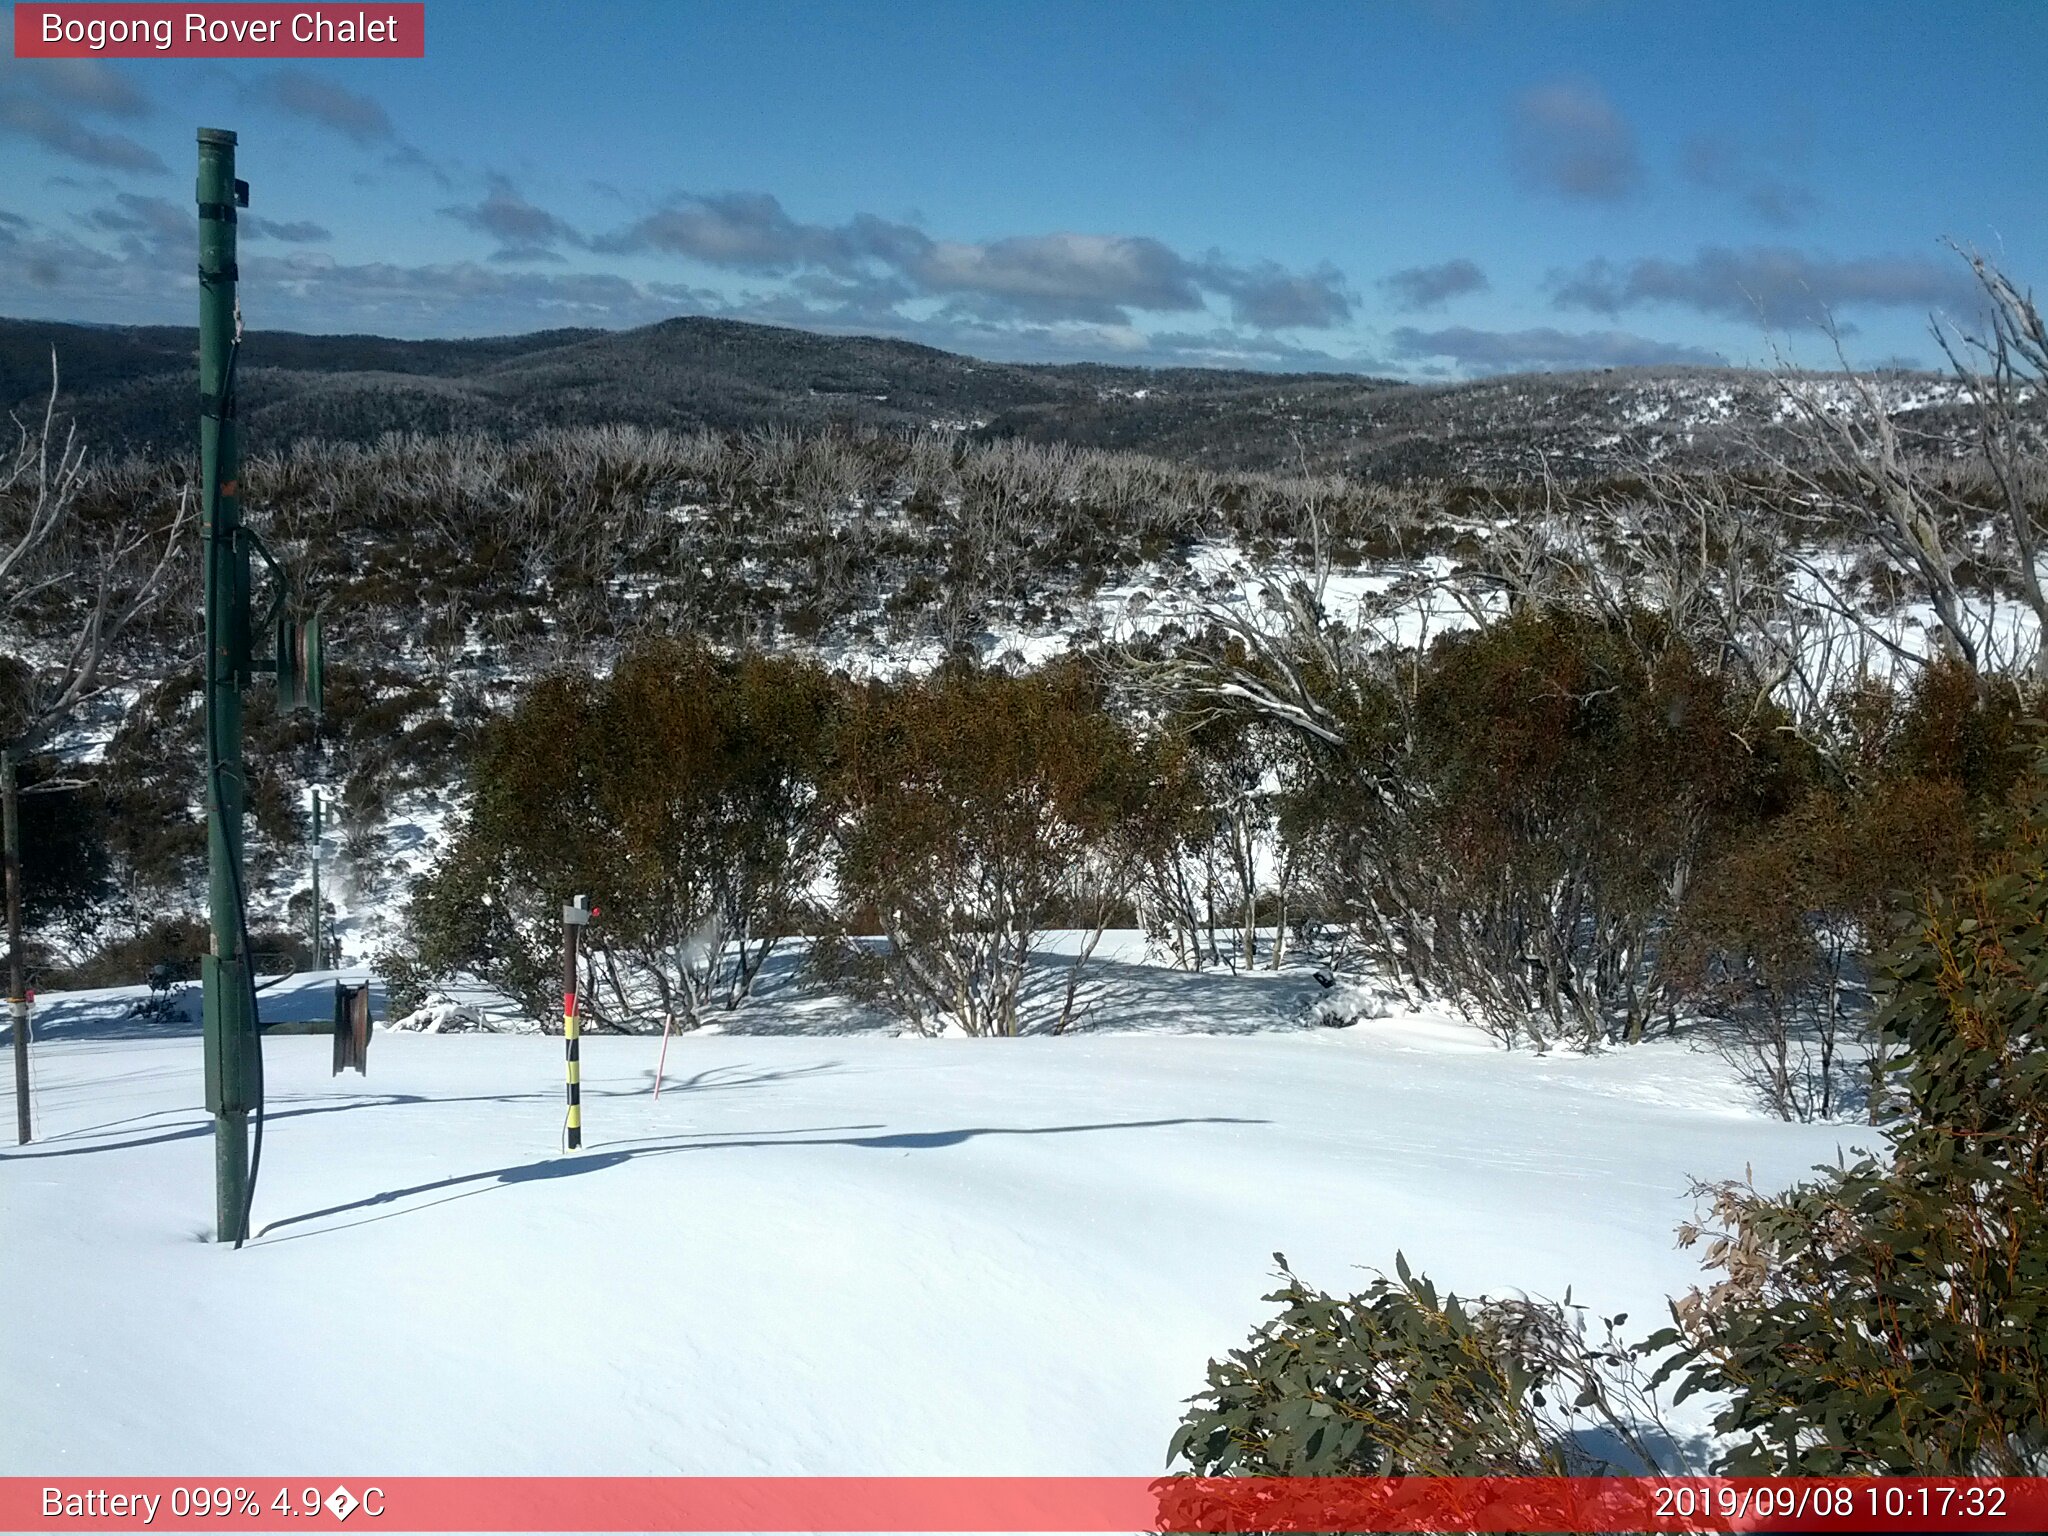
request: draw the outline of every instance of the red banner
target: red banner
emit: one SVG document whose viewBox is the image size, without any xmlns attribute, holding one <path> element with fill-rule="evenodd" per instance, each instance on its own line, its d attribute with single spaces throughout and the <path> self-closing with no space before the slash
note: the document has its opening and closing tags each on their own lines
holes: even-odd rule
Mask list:
<svg viewBox="0 0 2048 1536">
<path fill-rule="evenodd" d="M 2048 1528 L 2048 1479 L 1818 1478 L 1359 1479 L 847 1477 L 349 1478 L 280 1479 L 0 1478 L 0 1530 L 113 1530 L 521 1532 L 1357 1532 L 1859 1532 L 2040 1531 Z"/>
<path fill-rule="evenodd" d="M 423 58 L 425 49 L 424 3 L 357 3 L 351 4 L 204 3 L 189 5 L 150 3 L 17 3 L 14 8 L 14 52 L 18 58 L 163 58 L 171 57 L 304 58 Z"/>
</svg>

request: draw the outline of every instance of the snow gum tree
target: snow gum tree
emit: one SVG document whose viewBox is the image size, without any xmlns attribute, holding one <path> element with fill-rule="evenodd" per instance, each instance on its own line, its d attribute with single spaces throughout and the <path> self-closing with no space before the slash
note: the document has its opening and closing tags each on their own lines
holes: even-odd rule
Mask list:
<svg viewBox="0 0 2048 1536">
<path fill-rule="evenodd" d="M 832 786 L 836 873 L 843 900 L 870 913 L 881 935 L 881 948 L 856 952 L 879 998 L 926 1034 L 952 1028 L 977 1037 L 1016 1035 L 1028 961 L 1047 930 L 1088 912 L 1082 924 L 1099 938 L 1104 894 L 1116 892 L 1142 856 L 1147 806 L 1155 804 L 1157 763 L 1101 705 L 1095 689 L 1077 665 L 1062 665 L 1023 678 L 953 667 L 919 683 L 870 685 L 851 701 L 841 730 Z"/>
<path fill-rule="evenodd" d="M 1785 738 L 1766 729 L 1747 733 L 1728 684 L 1647 614 L 1623 624 L 1567 607 L 1522 611 L 1479 630 L 1449 634 L 1421 652 L 1356 652 L 1299 674 L 1322 729 L 1311 775 L 1287 809 L 1326 910 L 1342 919 L 1375 968 L 1418 993 L 1451 1000 L 1508 1041 L 1593 1043 L 1642 1037 L 1670 1001 L 1661 941 L 1706 850 L 1731 829 L 1778 809 L 1794 779 Z"/>
<path fill-rule="evenodd" d="M 1276 969 L 1283 955 L 1291 847 L 1280 836 L 1280 806 L 1298 760 L 1285 733 L 1263 724 L 1196 714 L 1166 721 L 1179 822 L 1141 873 L 1143 923 L 1154 946 L 1180 968 L 1198 970 L 1209 964 L 1249 968 L 1258 962 L 1261 898 L 1267 898 L 1276 933 L 1264 961 Z"/>
<path fill-rule="evenodd" d="M 179 643 L 153 631 L 178 583 L 180 555 L 196 514 L 189 495 L 154 493 L 91 469 L 76 424 L 60 420 L 58 359 L 52 351 L 48 392 L 39 423 L 12 418 L 13 442 L 0 439 L 0 612 L 7 632 L 0 639 L 0 750 L 11 758 L 4 820 L 18 828 L 27 845 L 7 850 L 8 879 L 29 927 L 65 917 L 75 942 L 95 928 L 90 909 L 104 896 L 103 796 L 60 746 L 62 734 L 132 666 L 146 658 L 159 664 Z M 21 939 L 9 988 L 21 985 L 28 944 L 18 935 L 0 934 L 0 952 Z"/>
<path fill-rule="evenodd" d="M 87 468 L 87 452 L 75 425 L 57 417 L 59 375 L 52 352 L 48 401 L 35 427 L 14 419 L 15 441 L 0 450 L 0 605 L 13 631 L 39 630 L 45 643 L 18 657 L 0 653 L 0 743 L 22 756 L 40 749 L 108 686 L 108 669 L 128 642 L 141 639 L 176 584 L 178 559 L 197 514 L 188 495 L 121 483 L 123 475 L 97 476 Z"/>
<path fill-rule="evenodd" d="M 467 970 L 501 986 L 545 1015 L 555 982 L 559 903 L 588 892 L 603 910 L 590 947 L 593 974 L 584 989 L 596 1019 L 623 1027 L 657 1027 L 669 1012 L 691 1021 L 746 1000 L 768 955 L 788 933 L 822 857 L 818 778 L 833 708 L 834 686 L 824 674 L 799 662 L 750 654 L 727 660 L 696 644 L 662 640 L 635 650 L 604 680 L 564 672 L 537 681 L 510 715 L 486 729 L 475 767 L 473 804 L 444 862 L 415 891 L 410 916 L 419 974 L 439 976 Z"/>
<path fill-rule="evenodd" d="M 1862 1097 L 1874 1123 L 1882 1114 L 1881 1043 L 1872 1030 L 1868 991 L 1873 959 L 1896 938 L 1897 892 L 1951 880 L 1985 851 L 1980 821 L 2025 779 L 2030 706 L 2011 688 L 1989 692 L 1958 662 L 1936 662 L 1904 685 L 1868 681 L 1838 699 L 1830 751 L 1813 756 L 1814 777 L 1781 816 L 1733 829 L 1694 879 L 1671 940 L 1668 970 L 1684 1006 L 1703 1009 L 1714 1019 L 1713 1036 L 1740 1071 L 1785 1119 L 1827 1118 Z"/>
<path fill-rule="evenodd" d="M 749 653 L 733 663 L 720 663 L 700 648 L 666 642 L 633 654 L 615 673 L 604 696 L 605 783 L 597 811 L 615 831 L 616 847 L 607 922 L 617 930 L 613 942 L 655 986 L 663 1005 L 696 1019 L 705 1007 L 735 1008 L 747 997 L 769 952 L 789 933 L 824 854 L 819 784 L 836 696 L 829 678 L 801 662 Z"/>
</svg>

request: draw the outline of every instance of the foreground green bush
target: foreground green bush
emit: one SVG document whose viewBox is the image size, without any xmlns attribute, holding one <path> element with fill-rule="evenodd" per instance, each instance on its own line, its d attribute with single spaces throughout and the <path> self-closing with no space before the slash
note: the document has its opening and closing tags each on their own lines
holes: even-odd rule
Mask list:
<svg viewBox="0 0 2048 1536">
<path fill-rule="evenodd" d="M 1169 1462 L 1184 1458 L 1196 1474 L 1211 1476 L 1371 1476 L 1590 1475 L 1613 1469 L 1584 1446 L 1587 1439 L 1605 1439 L 1644 1471 L 1658 1468 L 1641 1435 L 1642 1396 L 1633 1356 L 1613 1339 L 1625 1316 L 1604 1320 L 1605 1342 L 1587 1339 L 1580 1309 L 1532 1300 L 1445 1297 L 1397 1256 L 1398 1279 L 1379 1276 L 1361 1295 L 1337 1298 L 1305 1286 L 1278 1255 L 1284 1286 L 1266 1299 L 1284 1304 L 1280 1316 L 1256 1333 L 1249 1347 L 1210 1364 L 1207 1391 L 1197 1396 L 1169 1448 Z"/>
</svg>

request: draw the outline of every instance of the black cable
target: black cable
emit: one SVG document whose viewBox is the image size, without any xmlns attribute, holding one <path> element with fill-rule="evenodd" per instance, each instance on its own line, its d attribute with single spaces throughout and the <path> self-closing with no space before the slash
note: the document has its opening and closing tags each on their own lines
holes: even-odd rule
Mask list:
<svg viewBox="0 0 2048 1536">
<path fill-rule="evenodd" d="M 227 863 L 233 889 L 236 918 L 236 934 L 245 985 L 254 1065 L 254 1135 L 243 1208 L 234 1247 L 239 1250 L 248 1235 L 253 1198 L 259 1174 L 264 1127 L 265 1081 L 258 995 L 253 970 L 253 955 L 248 926 L 246 896 L 241 877 L 238 858 L 230 856 Z M 219 778 L 229 765 L 219 758 L 217 737 L 210 743 L 215 747 L 214 790 L 217 807 L 220 803 Z"/>
<path fill-rule="evenodd" d="M 254 1132 L 242 1211 L 234 1246 L 239 1251 L 248 1236 L 254 1195 L 259 1175 L 264 1128 L 266 1088 L 258 997 L 253 968 L 253 954 L 247 920 L 247 906 L 238 857 L 230 857 L 227 862 L 233 886 L 241 964 L 246 987 L 249 1025 L 254 1067 Z M 216 767 L 216 775 L 228 765 L 220 761 Z"/>
<path fill-rule="evenodd" d="M 233 1247 L 239 1251 L 248 1236 L 254 1194 L 260 1170 L 264 1123 L 265 1080 L 258 999 L 248 925 L 246 894 L 242 881 L 238 847 L 230 846 L 227 864 L 233 890 L 237 940 L 247 995 L 248 1022 L 254 1054 L 254 1134 L 245 1186 L 244 1203 Z M 207 701 L 208 744 L 212 765 L 212 792 L 217 815 L 222 804 L 221 776 L 228 766 L 221 751 L 214 703 L 210 690 Z M 224 423 L 233 419 L 235 375 L 241 341 L 238 333 L 231 342 L 221 390 L 215 404 L 215 418 Z M 207 492 L 212 501 L 210 526 L 218 528 L 220 486 L 218 467 Z M 227 829 L 223 826 L 223 840 L 227 841 Z M 235 596 L 240 596 L 238 576 Z"/>
</svg>

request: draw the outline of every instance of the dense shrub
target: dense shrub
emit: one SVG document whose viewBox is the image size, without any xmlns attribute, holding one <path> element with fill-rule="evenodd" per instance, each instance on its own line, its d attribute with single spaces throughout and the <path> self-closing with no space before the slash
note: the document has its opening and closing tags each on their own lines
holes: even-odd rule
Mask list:
<svg viewBox="0 0 2048 1536">
<path fill-rule="evenodd" d="M 1722 1462 L 1730 1473 L 1894 1473 L 2038 1476 L 2048 1471 L 2048 1031 L 2040 1004 L 2048 985 L 2048 796 L 2036 796 L 2011 832 L 2008 846 L 1944 896 L 1924 902 L 1909 937 L 1885 958 L 1879 1030 L 1893 1054 L 1904 1110 L 1884 1159 L 1864 1159 L 1776 1198 L 1731 1184 L 1712 1187 L 1709 1261 L 1724 1278 L 1674 1307 L 1675 1327 L 1654 1342 L 1678 1348 L 1667 1369 L 1683 1375 L 1683 1391 L 1708 1390 L 1730 1395 L 1715 1427 L 1734 1442 Z"/>
<path fill-rule="evenodd" d="M 559 906 L 578 893 L 591 895 L 603 913 L 589 944 L 598 985 L 583 988 L 591 1018 L 626 1025 L 646 1013 L 696 1017 L 707 1007 L 733 1008 L 745 999 L 768 952 L 790 931 L 822 852 L 817 783 L 834 703 L 831 680 L 802 663 L 750 653 L 727 660 L 694 643 L 654 642 L 634 651 L 606 680 L 562 673 L 535 682 L 512 713 L 483 730 L 475 767 L 472 804 L 443 862 L 415 890 L 409 916 L 412 980 L 466 970 L 485 977 L 542 1013 L 556 984 Z"/>
<path fill-rule="evenodd" d="M 196 915 L 173 915 L 154 918 L 141 931 L 112 940 L 96 949 L 75 966 L 55 970 L 43 978 L 42 985 L 50 989 L 95 988 L 140 985 L 158 964 L 168 964 L 178 980 L 197 981 L 200 958 L 211 949 L 211 929 L 206 918 Z M 277 974 L 307 969 L 311 966 L 310 948 L 305 935 L 277 928 L 259 927 L 250 930 L 250 951 L 259 974 Z"/>
<path fill-rule="evenodd" d="M 96 935 L 113 883 L 113 862 L 108 846 L 108 816 L 105 798 L 96 784 L 76 780 L 54 757 L 37 756 L 17 766 L 22 921 L 26 932 L 46 932 L 65 949 L 76 953 Z M 49 788 L 56 784 L 73 785 L 68 788 Z"/>
<path fill-rule="evenodd" d="M 1346 917 L 1374 963 L 1422 992 L 1455 1000 L 1507 1039 L 1638 1039 L 1671 1001 L 1661 940 L 1693 872 L 1716 840 L 1781 808 L 1804 770 L 1796 743 L 1757 719 L 1728 683 L 1650 615 L 1616 622 L 1565 608 L 1523 611 L 1483 629 L 1445 636 L 1418 657 L 1381 656 L 1363 676 L 1331 680 L 1344 713 L 1344 736 L 1288 810 L 1303 866 L 1324 884 L 1328 907 Z"/>
<path fill-rule="evenodd" d="M 2048 789 L 2029 780 L 2013 813 L 1988 821 L 1978 865 L 1919 903 L 1904 938 L 1882 958 L 1879 1028 L 1904 1113 L 1888 1132 L 1889 1149 L 1774 1196 L 1731 1182 L 1702 1187 L 1709 1214 L 1679 1229 L 1682 1245 L 1704 1241 L 1715 1282 L 1672 1304 L 1673 1325 L 1636 1344 L 1619 1343 L 1617 1316 L 1592 1340 L 1569 1310 L 1526 1301 L 1457 1303 L 1397 1262 L 1398 1282 L 1380 1276 L 1363 1295 L 1334 1299 L 1285 1274 L 1281 1315 L 1211 1370 L 1171 1446 L 1196 1472 L 1235 1475 L 1529 1475 L 1589 1470 L 1579 1426 L 1605 1435 L 1652 1471 L 1651 1442 L 1665 1439 L 1657 1389 L 1676 1378 L 1676 1401 L 1705 1390 L 1726 1399 L 1712 1423 L 1723 1442 L 1713 1469 L 1727 1475 L 1963 1475 L 2035 1478 L 2048 1472 L 2048 1017 Z"/>
<path fill-rule="evenodd" d="M 1161 822 L 1150 842 L 1154 851 L 1141 868 L 1140 906 L 1151 944 L 1178 967 L 1198 970 L 1207 965 L 1251 966 L 1259 961 L 1259 930 L 1268 923 L 1275 931 L 1265 961 L 1276 969 L 1283 956 L 1294 873 L 1294 845 L 1280 837 L 1280 811 L 1290 787 L 1299 783 L 1300 756 L 1286 737 L 1270 726 L 1221 717 L 1199 715 L 1168 720 L 1157 753 L 1160 804 L 1151 812 Z"/>
<path fill-rule="evenodd" d="M 192 900 L 204 888 L 207 868 L 207 822 L 203 692 L 196 668 L 187 667 L 142 690 L 111 739 L 102 761 L 89 770 L 104 801 L 114 877 L 124 894 L 143 904 Z M 257 687 L 246 691 L 243 710 L 244 848 L 251 878 L 259 884 L 284 865 L 304 859 L 309 828 L 305 810 L 305 786 L 327 744 L 340 738 L 349 725 L 346 709 L 317 722 L 307 714 L 279 712 L 272 692 Z"/>
<path fill-rule="evenodd" d="M 868 958 L 875 994 L 922 1032 L 954 1028 L 973 1035 L 1015 1035 L 1026 967 L 1046 928 L 1081 909 L 1094 911 L 1096 933 L 1145 853 L 1159 821 L 1158 758 L 1104 709 L 1097 690 L 1078 666 L 1065 665 L 1020 678 L 955 665 L 916 683 L 868 685 L 849 701 L 830 783 L 835 822 L 835 873 L 843 900 L 873 910 L 884 941 Z"/>
<path fill-rule="evenodd" d="M 1732 828 L 1687 891 L 1672 947 L 1672 979 L 1686 1000 L 1715 1017 L 1727 1054 L 1785 1118 L 1824 1118 L 1862 1094 L 1874 1119 L 1881 1104 L 1868 984 L 1871 956 L 1894 938 L 1900 892 L 1944 884 L 1982 854 L 1984 818 L 2010 793 L 2026 763 L 2027 702 L 2010 687 L 1986 693 L 1960 666 L 1934 665 L 1903 686 L 1868 682 L 1843 698 L 1832 758 L 1836 770 L 1811 784 L 1788 811 L 1767 821 Z"/>
<path fill-rule="evenodd" d="M 206 869 L 205 778 L 200 725 L 201 693 L 196 671 L 178 673 L 143 692 L 112 739 L 98 773 L 108 806 L 109 846 L 123 890 L 141 899 L 175 898 L 196 889 Z"/>
<path fill-rule="evenodd" d="M 1719 852 L 1689 892 L 1672 948 L 1670 975 L 1685 1001 L 1707 1013 L 1727 1056 L 1777 1113 L 1788 1119 L 1826 1118 L 1875 1084 L 1876 1045 L 1868 1030 L 1867 958 L 1873 941 L 1882 943 L 1894 894 L 1926 875 L 1954 868 L 1968 847 L 1963 798 L 1952 783 L 1911 780 L 1852 795 L 1816 789 L 1791 810 Z"/>
</svg>

